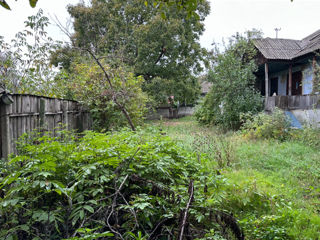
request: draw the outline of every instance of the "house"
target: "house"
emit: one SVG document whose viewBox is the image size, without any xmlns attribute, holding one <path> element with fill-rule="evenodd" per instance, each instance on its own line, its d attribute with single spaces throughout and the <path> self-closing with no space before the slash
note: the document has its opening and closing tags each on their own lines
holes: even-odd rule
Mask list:
<svg viewBox="0 0 320 240">
<path fill-rule="evenodd" d="M 212 83 L 207 81 L 203 81 L 203 83 L 202 81 L 200 85 L 201 87 L 201 96 L 205 96 L 210 90 L 213 84 Z"/>
<path fill-rule="evenodd" d="M 319 84 L 318 76 L 317 72 L 319 68 L 318 64 L 320 57 L 319 53 L 320 47 L 320 30 L 319 30 L 301 40 L 271 38 L 257 39 L 253 41 L 258 53 L 257 57 L 259 66 L 257 74 L 257 87 L 265 97 L 265 110 L 270 111 L 277 107 L 286 111 L 290 111 L 299 121 L 319 125 L 320 121 L 320 96 L 318 92 Z"/>
</svg>

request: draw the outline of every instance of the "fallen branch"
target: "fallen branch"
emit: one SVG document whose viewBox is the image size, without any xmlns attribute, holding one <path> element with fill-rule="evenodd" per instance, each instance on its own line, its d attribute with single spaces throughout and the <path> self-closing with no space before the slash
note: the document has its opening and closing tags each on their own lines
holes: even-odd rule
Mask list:
<svg viewBox="0 0 320 240">
<path fill-rule="evenodd" d="M 185 211 L 184 209 L 183 220 L 181 226 L 181 228 L 179 236 L 179 240 L 182 240 L 183 238 L 184 230 L 186 223 L 187 219 L 188 211 L 193 200 L 194 192 L 194 185 L 193 180 L 191 180 L 189 186 L 189 198 Z"/>
</svg>

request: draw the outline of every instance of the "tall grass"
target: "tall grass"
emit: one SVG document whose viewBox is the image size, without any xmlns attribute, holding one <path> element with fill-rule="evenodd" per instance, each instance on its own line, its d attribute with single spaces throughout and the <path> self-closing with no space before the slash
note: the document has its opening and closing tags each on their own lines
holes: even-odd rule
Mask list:
<svg viewBox="0 0 320 240">
<path fill-rule="evenodd" d="M 232 212 L 237 216 L 245 231 L 247 239 L 319 239 L 320 227 L 320 150 L 315 143 L 316 139 L 310 144 L 306 135 L 314 135 L 309 128 L 307 132 L 295 133 L 294 137 L 283 141 L 272 139 L 251 140 L 238 133 L 223 133 L 214 127 L 200 126 L 191 116 L 177 120 L 157 121 L 149 123 L 162 129 L 164 133 L 177 140 L 184 148 L 207 156 L 209 161 L 205 163 L 209 171 L 213 171 L 223 175 L 224 181 L 212 192 L 212 199 L 208 202 Z"/>
</svg>

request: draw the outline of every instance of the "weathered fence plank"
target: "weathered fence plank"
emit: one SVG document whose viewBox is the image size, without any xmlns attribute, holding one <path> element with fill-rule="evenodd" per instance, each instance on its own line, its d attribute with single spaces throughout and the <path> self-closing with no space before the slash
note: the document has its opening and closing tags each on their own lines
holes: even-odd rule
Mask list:
<svg viewBox="0 0 320 240">
<path fill-rule="evenodd" d="M 6 105 L 2 105 L 0 111 L 1 109 L 1 125 L 0 123 L 1 129 L 1 145 L 2 145 L 1 149 L 2 153 L 1 154 L 0 153 L 1 157 L 6 157 L 11 151 L 11 146 L 10 142 L 11 138 L 10 133 L 10 128 L 9 109 L 10 107 Z"/>
<path fill-rule="evenodd" d="M 54 136 L 57 132 L 57 129 L 64 127 L 69 130 L 82 131 L 91 129 L 92 125 L 92 121 L 89 112 L 77 102 L 62 99 L 58 99 L 29 95 L 12 94 L 14 102 L 10 105 L 6 105 L 0 101 L 0 158 L 6 158 L 11 153 L 17 154 L 16 142 L 22 134 L 36 129 L 44 131 L 50 131 Z"/>
</svg>

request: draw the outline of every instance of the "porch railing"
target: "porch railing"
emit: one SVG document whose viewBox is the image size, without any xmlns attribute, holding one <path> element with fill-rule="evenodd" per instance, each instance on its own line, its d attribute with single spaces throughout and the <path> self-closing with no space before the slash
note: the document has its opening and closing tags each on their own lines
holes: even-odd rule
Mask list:
<svg viewBox="0 0 320 240">
<path fill-rule="evenodd" d="M 265 107 L 265 110 L 270 111 L 271 111 L 276 107 L 285 110 L 293 110 L 300 109 L 302 110 L 313 109 L 317 108 L 320 109 L 320 95 L 303 95 L 299 96 L 274 96 L 268 97 Z"/>
</svg>

